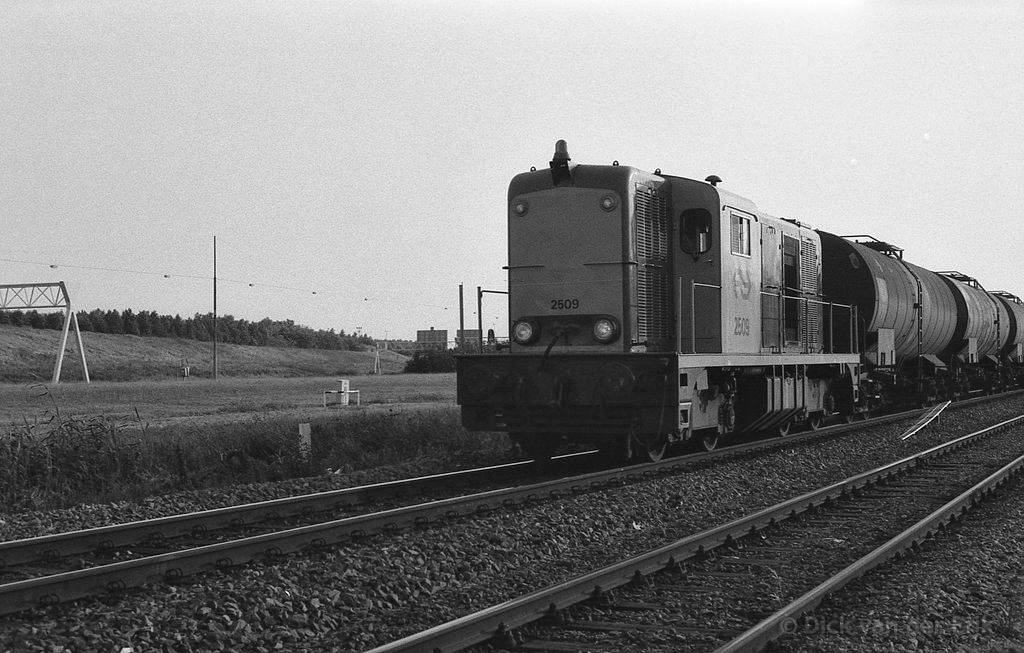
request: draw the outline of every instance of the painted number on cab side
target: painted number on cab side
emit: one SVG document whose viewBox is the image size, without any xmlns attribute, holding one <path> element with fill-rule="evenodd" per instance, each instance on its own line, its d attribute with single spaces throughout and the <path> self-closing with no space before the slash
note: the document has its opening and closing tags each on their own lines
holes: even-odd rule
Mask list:
<svg viewBox="0 0 1024 653">
<path fill-rule="evenodd" d="M 578 310 L 580 303 L 578 298 L 567 298 L 565 299 L 550 299 L 550 310 Z"/>
<path fill-rule="evenodd" d="M 735 317 L 734 335 L 750 336 L 750 322 L 749 318 L 739 317 Z"/>
</svg>

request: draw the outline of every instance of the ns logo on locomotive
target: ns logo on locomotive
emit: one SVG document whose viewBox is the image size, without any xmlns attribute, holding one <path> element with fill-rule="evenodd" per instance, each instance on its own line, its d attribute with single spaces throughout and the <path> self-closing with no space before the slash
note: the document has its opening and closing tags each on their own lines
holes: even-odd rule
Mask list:
<svg viewBox="0 0 1024 653">
<path fill-rule="evenodd" d="M 751 201 L 720 188 L 717 176 L 700 181 L 617 165 L 577 165 L 571 162 L 564 140 L 558 142 L 549 168 L 516 175 L 508 191 L 508 284 L 511 336 L 507 352 L 459 356 L 457 390 L 464 425 L 470 430 L 506 431 L 534 458 L 548 457 L 565 439 L 593 445 L 625 458 L 658 460 L 671 442 L 686 442 L 709 449 L 739 434 L 768 431 L 784 434 L 794 425 L 818 428 L 828 420 L 849 419 L 889 407 L 926 404 L 1020 384 L 1024 379 L 1024 303 L 1007 292 L 988 293 L 973 279 L 955 272 L 934 273 L 903 260 L 901 249 L 866 236 L 841 237 L 762 212 Z"/>
</svg>

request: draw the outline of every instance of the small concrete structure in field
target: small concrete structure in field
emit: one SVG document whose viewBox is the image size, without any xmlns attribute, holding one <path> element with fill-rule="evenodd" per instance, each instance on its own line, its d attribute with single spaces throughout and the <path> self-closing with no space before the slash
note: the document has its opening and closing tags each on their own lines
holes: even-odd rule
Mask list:
<svg viewBox="0 0 1024 653">
<path fill-rule="evenodd" d="M 324 408 L 328 408 L 328 396 L 330 395 L 338 401 L 332 401 L 330 405 L 335 405 L 346 406 L 350 405 L 350 396 L 354 394 L 356 399 L 356 405 L 360 405 L 360 390 L 350 390 L 350 384 L 348 379 L 339 379 L 340 388 L 336 389 L 324 389 L 322 395 L 322 403 Z"/>
</svg>

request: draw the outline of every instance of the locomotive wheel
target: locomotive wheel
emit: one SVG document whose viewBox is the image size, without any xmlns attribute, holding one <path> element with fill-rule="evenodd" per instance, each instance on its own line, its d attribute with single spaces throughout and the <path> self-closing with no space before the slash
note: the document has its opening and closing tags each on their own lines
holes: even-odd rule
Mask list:
<svg viewBox="0 0 1024 653">
<path fill-rule="evenodd" d="M 718 447 L 719 441 L 719 435 L 717 430 L 705 429 L 701 436 L 697 446 L 697 450 L 712 451 Z"/>
<path fill-rule="evenodd" d="M 635 436 L 631 436 L 632 459 L 638 462 L 658 462 L 663 458 L 668 446 L 668 438 L 664 435 L 645 438 L 639 438 Z"/>
<path fill-rule="evenodd" d="M 663 458 L 668 446 L 668 439 L 667 435 L 643 437 L 631 432 L 610 439 L 606 445 L 602 448 L 602 452 L 608 457 L 610 462 L 614 464 L 623 464 L 653 462 L 658 462 Z"/>
<path fill-rule="evenodd" d="M 811 430 L 814 431 L 820 430 L 824 425 L 824 418 L 821 413 L 814 413 L 810 418 L 808 423 Z"/>
<path fill-rule="evenodd" d="M 789 434 L 792 422 L 788 420 L 778 425 L 777 430 L 777 435 L 780 437 L 784 437 Z"/>
</svg>

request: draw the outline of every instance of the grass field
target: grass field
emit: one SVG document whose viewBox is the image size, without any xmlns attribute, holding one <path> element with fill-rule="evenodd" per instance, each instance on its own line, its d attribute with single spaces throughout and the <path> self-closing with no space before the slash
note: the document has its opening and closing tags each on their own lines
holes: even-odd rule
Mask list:
<svg viewBox="0 0 1024 653">
<path fill-rule="evenodd" d="M 89 372 L 93 380 L 120 381 L 181 378 L 182 359 L 188 359 L 193 377 L 212 377 L 212 343 L 180 339 L 103 334 L 87 332 L 82 334 Z M 220 344 L 218 348 L 218 369 L 221 376 L 351 376 L 373 372 L 374 352 L 363 352 L 251 346 Z M 0 381 L 19 382 L 50 381 L 60 338 L 60 332 L 2 325 L 0 329 Z M 61 378 L 67 381 L 81 380 L 83 376 L 75 338 L 70 334 Z M 381 361 L 385 374 L 403 371 L 407 357 L 388 351 L 382 351 Z"/>
<path fill-rule="evenodd" d="M 508 459 L 509 440 L 501 434 L 469 434 L 460 425 L 453 374 L 398 374 L 407 359 L 393 352 L 381 352 L 384 375 L 370 375 L 374 353 L 233 346 L 219 346 L 220 378 L 208 379 L 211 345 L 194 341 L 85 333 L 83 337 L 93 383 L 83 384 L 76 352 L 68 352 L 63 383 L 49 383 L 59 333 L 21 327 L 0 327 L 0 512 L 61 506 L 82 502 L 139 499 L 153 494 L 324 474 L 326 469 L 344 472 L 401 468 L 404 472 L 433 472 Z M 339 388 L 339 378 L 349 379 L 351 389 L 360 391 L 361 406 L 323 408 L 323 390 Z M 311 423 L 313 455 L 307 459 L 299 449 L 298 423 Z M 181 357 L 188 357 L 196 376 L 177 378 Z"/>
<path fill-rule="evenodd" d="M 62 506 L 75 503 L 142 498 L 152 494 L 323 474 L 328 469 L 347 473 L 393 466 L 424 473 L 505 460 L 510 454 L 510 442 L 501 434 L 471 434 L 462 429 L 454 400 L 454 374 L 350 376 L 351 388 L 362 391 L 362 406 L 322 408 L 322 389 L 337 387 L 336 378 L 256 378 L 59 384 L 0 384 L 0 512 Z M 311 423 L 313 439 L 312 457 L 302 457 L 297 434 L 299 422 Z"/>
<path fill-rule="evenodd" d="M 68 417 L 86 417 L 100 415 L 112 420 L 147 423 L 157 425 L 183 420 L 211 424 L 250 419 L 254 417 L 323 415 L 322 390 L 339 387 L 338 377 L 311 377 L 277 378 L 269 377 L 237 378 L 223 377 L 216 380 L 195 378 L 161 381 L 111 382 L 44 384 L 0 384 L 0 424 L 34 422 L 47 418 L 55 412 Z M 381 404 L 434 403 L 455 404 L 455 374 L 386 374 L 348 377 L 351 389 L 359 390 L 361 403 L 370 406 Z M 356 409 L 332 408 L 325 412 L 335 412 Z"/>
</svg>

